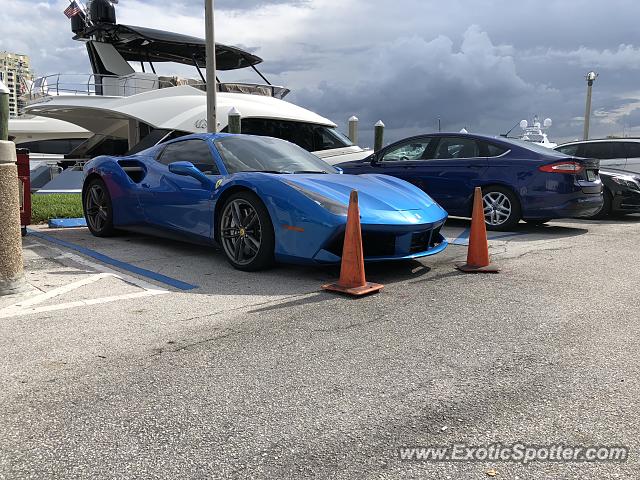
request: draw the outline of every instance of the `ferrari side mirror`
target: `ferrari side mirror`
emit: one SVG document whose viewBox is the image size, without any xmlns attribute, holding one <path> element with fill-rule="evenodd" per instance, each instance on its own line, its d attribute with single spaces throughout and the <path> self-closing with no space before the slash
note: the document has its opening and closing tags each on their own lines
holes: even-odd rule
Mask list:
<svg viewBox="0 0 640 480">
<path fill-rule="evenodd" d="M 169 171 L 177 175 L 190 176 L 200 181 L 204 188 L 211 188 L 213 184 L 211 180 L 203 173 L 199 170 L 190 162 L 182 161 L 170 163 L 168 166 Z"/>
</svg>

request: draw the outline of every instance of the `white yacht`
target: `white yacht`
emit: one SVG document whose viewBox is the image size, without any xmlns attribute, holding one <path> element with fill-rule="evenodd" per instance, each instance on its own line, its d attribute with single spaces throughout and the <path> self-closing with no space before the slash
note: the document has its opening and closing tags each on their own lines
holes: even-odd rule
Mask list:
<svg viewBox="0 0 640 480">
<path fill-rule="evenodd" d="M 70 164 L 102 154 L 119 154 L 132 153 L 181 135 L 206 132 L 206 83 L 202 70 L 205 66 L 205 41 L 199 38 L 137 26 L 117 24 L 113 5 L 106 0 L 93 0 L 89 5 L 87 15 L 81 13 L 71 19 L 75 40 L 85 42 L 93 73 L 83 78 L 65 75 L 52 75 L 35 80 L 29 95 L 29 105 L 25 108 L 29 114 L 68 122 L 90 132 L 91 136 L 66 155 L 66 162 Z M 335 123 L 313 112 L 283 100 L 289 90 L 270 83 L 255 67 L 263 61 L 260 57 L 235 47 L 216 44 L 217 72 L 249 68 L 261 77 L 262 84 L 232 83 L 218 82 L 217 107 L 218 131 L 226 131 L 228 112 L 235 107 L 242 115 L 242 133 L 273 136 L 288 140 L 332 162 L 354 160 L 366 157 L 371 152 L 355 145 L 337 129 Z M 198 80 L 156 75 L 156 65 L 169 62 L 192 66 L 198 74 Z M 132 65 L 139 65 L 137 72 Z"/>
<path fill-rule="evenodd" d="M 552 126 L 552 121 L 550 118 L 546 118 L 542 124 L 539 121 L 537 116 L 534 116 L 533 122 L 531 124 L 526 120 L 522 120 L 519 125 L 522 130 L 521 134 L 518 138 L 522 140 L 540 145 L 552 149 L 558 145 L 556 143 L 549 141 L 546 131 Z"/>
</svg>

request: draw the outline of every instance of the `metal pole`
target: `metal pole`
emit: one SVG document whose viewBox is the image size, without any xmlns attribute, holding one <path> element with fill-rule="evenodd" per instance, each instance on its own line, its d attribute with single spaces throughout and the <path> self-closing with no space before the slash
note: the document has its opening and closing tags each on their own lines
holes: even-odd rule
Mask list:
<svg viewBox="0 0 640 480">
<path fill-rule="evenodd" d="M 9 109 L 9 97 L 10 91 L 4 84 L 0 79 L 0 141 L 8 141 L 8 131 Z"/>
<path fill-rule="evenodd" d="M 438 119 L 438 132 L 441 132 L 441 120 L 439 116 Z"/>
<path fill-rule="evenodd" d="M 380 120 L 374 125 L 374 151 L 376 152 L 383 148 L 383 141 L 385 124 Z"/>
<path fill-rule="evenodd" d="M 214 33 L 214 0 L 205 0 L 206 46 L 206 80 L 207 86 L 206 90 L 207 94 L 207 132 L 212 133 L 217 132 L 216 101 L 216 92 L 217 88 L 216 73 L 215 38 Z"/>
<path fill-rule="evenodd" d="M 596 72 L 591 71 L 586 74 L 587 86 L 587 93 L 585 113 L 584 128 L 583 139 L 588 140 L 589 136 L 590 118 L 591 108 L 592 88 L 594 80 L 599 76 Z"/>
<path fill-rule="evenodd" d="M 348 134 L 349 138 L 355 146 L 358 142 L 358 124 L 359 120 L 357 116 L 353 116 L 348 119 Z"/>
<path fill-rule="evenodd" d="M 585 113 L 584 124 L 583 140 L 588 140 L 589 136 L 590 120 L 591 105 L 592 93 L 593 80 L 588 80 L 587 92 Z"/>
</svg>

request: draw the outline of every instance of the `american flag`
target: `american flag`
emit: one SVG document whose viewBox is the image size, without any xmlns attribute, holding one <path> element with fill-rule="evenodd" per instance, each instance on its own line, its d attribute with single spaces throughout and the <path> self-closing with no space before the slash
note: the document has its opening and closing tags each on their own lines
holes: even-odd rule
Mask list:
<svg viewBox="0 0 640 480">
<path fill-rule="evenodd" d="M 74 1 L 72 1 L 70 5 L 65 9 L 63 13 L 69 18 L 71 18 L 78 14 L 82 11 L 79 5 Z"/>
</svg>

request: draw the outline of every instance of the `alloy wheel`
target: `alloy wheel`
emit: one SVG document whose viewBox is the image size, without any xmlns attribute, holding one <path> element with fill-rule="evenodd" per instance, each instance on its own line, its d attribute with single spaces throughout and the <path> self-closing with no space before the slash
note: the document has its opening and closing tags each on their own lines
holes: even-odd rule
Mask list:
<svg viewBox="0 0 640 480">
<path fill-rule="evenodd" d="M 222 216 L 220 236 L 225 253 L 236 263 L 240 265 L 246 265 L 250 263 L 255 259 L 259 252 L 262 238 L 261 226 L 259 216 L 254 207 L 247 201 L 243 199 L 234 199 L 225 206 Z"/>
<path fill-rule="evenodd" d="M 104 187 L 98 183 L 94 183 L 90 187 L 86 197 L 86 202 L 85 209 L 87 219 L 93 229 L 99 232 L 103 230 L 107 225 L 109 217 L 109 211 L 110 207 L 108 198 Z"/>
<path fill-rule="evenodd" d="M 485 221 L 488 225 L 497 226 L 501 225 L 508 221 L 512 213 L 512 207 L 511 202 L 507 196 L 503 193 L 493 191 L 495 192 L 489 192 L 483 195 L 483 200 Z"/>
</svg>

